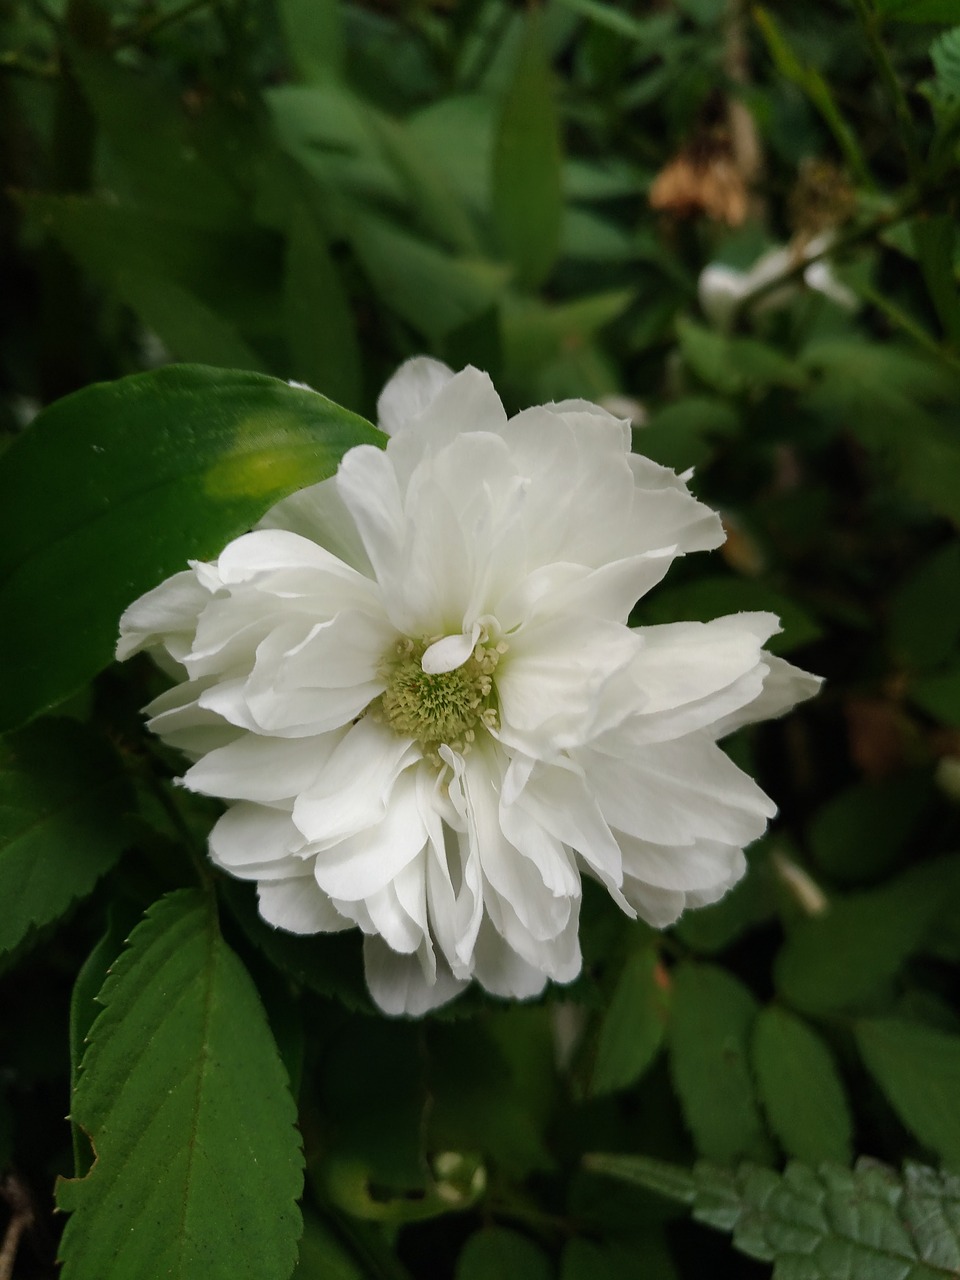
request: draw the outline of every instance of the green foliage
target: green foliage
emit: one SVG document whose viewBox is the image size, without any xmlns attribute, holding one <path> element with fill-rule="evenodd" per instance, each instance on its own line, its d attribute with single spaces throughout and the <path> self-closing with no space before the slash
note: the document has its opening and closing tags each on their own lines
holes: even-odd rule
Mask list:
<svg viewBox="0 0 960 1280">
<path fill-rule="evenodd" d="M 857 1041 L 865 1063 L 904 1122 L 924 1146 L 936 1152 L 953 1168 L 960 1168 L 960 1117 L 955 1104 L 960 1084 L 960 1037 L 897 1019 L 867 1019 L 856 1023 Z"/>
<path fill-rule="evenodd" d="M 300 1280 L 557 1274 L 562 1280 L 683 1280 L 756 1274 L 721 1239 L 694 1233 L 643 1187 L 665 1186 L 790 1280 L 835 1276 L 927 1279 L 960 1271 L 956 1183 L 908 1164 L 902 1178 L 852 1158 L 865 1149 L 895 1168 L 919 1153 L 956 1165 L 960 659 L 960 312 L 957 301 L 960 2 L 886 0 L 749 7 L 699 0 L 652 6 L 584 0 L 345 4 L 332 1 L 12 0 L 0 7 L 0 226 L 10 287 L 0 291 L 0 745 L 0 1175 L 27 1186 L 39 1226 L 20 1237 L 14 1274 L 53 1280 L 59 1236 L 69 1277 L 288 1275 L 294 1265 L 299 1157 L 282 1062 L 291 1075 L 306 1163 Z M 346 448 L 383 439 L 370 425 L 380 387 L 402 359 L 420 352 L 489 370 L 510 411 L 557 398 L 601 400 L 634 425 L 634 449 L 692 476 L 694 491 L 723 515 L 729 538 L 714 557 L 686 556 L 633 612 L 636 626 L 767 609 L 783 620 L 769 648 L 827 677 L 821 698 L 786 720 L 736 732 L 724 745 L 781 809 L 736 887 L 657 936 L 584 888 L 581 978 L 512 1008 L 473 993 L 423 1021 L 386 1022 L 364 988 L 360 931 L 304 938 L 273 929 L 258 916 L 254 886 L 215 875 L 220 918 L 213 912 L 204 844 L 218 812 L 170 783 L 184 764 L 143 735 L 137 710 L 164 687 L 145 662 L 108 669 L 123 607 L 190 559 L 212 557 L 284 494 L 332 473 Z M 602 1182 L 579 1171 L 584 1151 L 611 1149 L 640 1183 Z M 709 295 L 709 266 L 728 273 L 726 310 Z M 50 1186 L 72 1170 L 59 1195 L 73 1215 L 48 1215 Z M 699 1154 L 732 1167 L 686 1172 Z"/>
<path fill-rule="evenodd" d="M 927 1280 L 954 1275 L 960 1262 L 960 1181 L 918 1164 L 906 1164 L 902 1177 L 878 1162 L 862 1159 L 852 1171 L 825 1162 L 816 1169 L 800 1162 L 789 1165 L 782 1175 L 744 1164 L 736 1172 L 701 1163 L 692 1172 L 642 1157 L 589 1156 L 589 1167 L 596 1172 L 635 1183 L 691 1206 L 696 1219 L 733 1235 L 735 1246 L 748 1256 L 775 1263 L 773 1280 L 823 1280 L 840 1275 L 876 1280 L 895 1276 L 907 1280 Z"/>
<path fill-rule="evenodd" d="M 91 893 L 97 881 L 115 864 L 130 839 L 128 817 L 133 805 L 132 787 L 119 759 L 106 743 L 84 726 L 65 720 L 43 720 L 0 740 L 0 895 L 6 907 L 0 919 L 0 954 L 12 953 L 30 934 L 32 929 L 60 919 L 76 900 Z"/>
<path fill-rule="evenodd" d="M 909 957 L 931 939 L 937 921 L 955 911 L 960 881 L 960 860 L 951 858 L 910 870 L 878 889 L 853 894 L 832 903 L 825 913 L 799 923 L 780 952 L 774 971 L 778 988 L 787 1000 L 805 1012 L 818 1014 L 858 1008 L 874 999 L 899 972 Z"/>
<path fill-rule="evenodd" d="M 229 538 L 242 533 L 275 502 L 298 487 L 331 474 L 347 446 L 381 438 L 370 425 L 324 398 L 253 374 L 220 375 L 209 369 L 180 368 L 139 375 L 123 382 L 89 388 L 59 402 L 5 454 L 0 491 L 0 608 L 7 620 L 0 643 L 6 679 L 0 699 L 0 724 L 8 728 L 55 704 L 92 677 L 113 655 L 120 612 L 137 596 L 183 566 L 189 557 L 213 557 Z M 48 503 L 38 507 L 33 496 L 42 487 Z M 75 561 L 64 558 L 63 543 L 68 537 Z"/>
<path fill-rule="evenodd" d="M 530 287 L 541 284 L 553 265 L 559 243 L 561 212 L 561 152 L 550 71 L 544 55 L 544 39 L 538 7 L 529 8 L 514 76 L 505 97 L 494 146 L 492 207 L 499 234 L 520 285 Z"/>
<path fill-rule="evenodd" d="M 591 1084 L 592 1093 L 599 1094 L 629 1086 L 639 1079 L 650 1065 L 662 1042 L 670 994 L 665 990 L 666 976 L 653 947 L 631 954 L 624 966 L 611 998 L 601 1026 Z"/>
<path fill-rule="evenodd" d="M 817 1033 L 805 1022 L 778 1006 L 770 1006 L 757 1015 L 752 1042 L 752 1063 L 762 1104 L 772 1129 L 788 1156 L 814 1165 L 826 1160 L 848 1165 L 851 1159 L 852 1121 L 844 1088 L 829 1050 Z"/>
<path fill-rule="evenodd" d="M 684 964 L 676 972 L 669 1029 L 670 1064 L 679 1099 L 698 1151 L 708 1158 L 720 1161 L 733 1161 L 748 1155 L 762 1159 L 769 1149 L 749 1067 L 749 1043 L 758 1006 L 748 990 L 722 969 L 705 965 Z"/>
<path fill-rule="evenodd" d="M 222 939 L 210 900 L 189 889 L 165 898 L 149 911 L 103 986 L 99 999 L 105 1007 L 91 1029 L 71 1107 L 72 1119 L 89 1137 L 96 1160 L 85 1178 L 59 1181 L 57 1205 L 71 1213 L 61 1247 L 65 1279 L 111 1275 L 119 1258 L 129 1279 L 158 1275 L 286 1278 L 293 1269 L 301 1220 L 295 1204 L 301 1184 L 301 1160 L 293 1103 L 256 991 L 240 962 Z"/>
</svg>

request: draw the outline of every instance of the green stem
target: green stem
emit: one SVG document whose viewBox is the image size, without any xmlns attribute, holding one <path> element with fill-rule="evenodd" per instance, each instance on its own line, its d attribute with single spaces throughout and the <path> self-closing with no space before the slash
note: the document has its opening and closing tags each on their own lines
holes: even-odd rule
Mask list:
<svg viewBox="0 0 960 1280">
<path fill-rule="evenodd" d="M 960 360 L 948 351 L 911 316 L 875 290 L 867 286 L 859 286 L 856 291 L 863 299 L 878 309 L 895 325 L 906 333 L 919 345 L 941 361 L 955 370 L 960 372 Z"/>
<path fill-rule="evenodd" d="M 914 120 L 902 86 L 881 38 L 877 16 L 867 0 L 852 0 L 879 74 L 889 96 L 894 113 L 900 127 L 900 139 L 905 152 L 911 177 L 915 178 L 921 167 L 921 157 Z"/>
</svg>

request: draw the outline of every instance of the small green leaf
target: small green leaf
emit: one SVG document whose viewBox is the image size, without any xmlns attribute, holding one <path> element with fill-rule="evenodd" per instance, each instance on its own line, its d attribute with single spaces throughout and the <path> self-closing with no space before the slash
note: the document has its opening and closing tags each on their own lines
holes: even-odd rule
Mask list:
<svg viewBox="0 0 960 1280">
<path fill-rule="evenodd" d="M 5 905 L 0 915 L 0 954 L 9 952 L 25 939 L 32 927 L 59 919 L 75 900 L 90 893 L 101 876 L 117 862 L 128 839 L 127 816 L 134 805 L 130 784 L 114 751 L 90 730 L 68 720 L 44 720 L 0 739 L 0 900 Z"/>
<path fill-rule="evenodd" d="M 789 1156 L 815 1164 L 823 1160 L 833 1160 L 846 1165 L 851 1159 L 852 1121 L 844 1088 L 829 1050 L 822 1040 L 805 1022 L 778 1006 L 770 1006 L 760 1012 L 755 1025 L 752 1047 L 752 1062 L 762 1104 L 774 1133 Z"/>
<path fill-rule="evenodd" d="M 960 1093 L 960 1037 L 910 1022 L 890 1018 L 858 1021 L 855 1028 L 858 1046 L 868 1068 L 904 1123 L 922 1143 L 954 1168 L 960 1170 L 960 1109 L 957 1104 Z"/>
<path fill-rule="evenodd" d="M 126 1280 L 152 1280 L 161 1275 L 180 1280 L 286 1280 L 293 1269 L 301 1224 L 296 1202 L 302 1182 L 302 1162 L 293 1104 L 263 1010 L 248 974 L 221 937 L 211 902 L 194 890 L 169 895 L 150 909 L 108 977 L 99 998 L 106 1007 L 93 1026 L 71 1107 L 72 1119 L 89 1134 L 97 1158 L 86 1178 L 57 1182 L 57 1205 L 71 1213 L 61 1244 L 64 1280 L 100 1280 L 121 1270 Z"/>
<path fill-rule="evenodd" d="M 747 393 L 773 386 L 802 387 L 807 377 L 801 367 L 774 347 L 751 338 L 731 338 L 682 318 L 677 325 L 681 351 L 687 364 L 702 381 L 720 391 L 732 394 Z"/>
<path fill-rule="evenodd" d="M 910 870 L 881 888 L 855 894 L 831 904 L 823 915 L 803 921 L 793 930 L 779 954 L 773 971 L 777 988 L 786 999 L 802 1011 L 816 1014 L 854 1008 L 867 1000 L 891 980 L 931 934 L 939 916 L 956 909 L 957 896 L 960 891 L 960 857 L 946 857 Z"/>
<path fill-rule="evenodd" d="M 749 1065 L 749 1042 L 758 1007 L 751 993 L 729 974 L 717 967 L 684 963 L 677 968 L 668 1030 L 671 1070 L 686 1122 L 693 1135 L 698 1150 L 711 1159 L 728 1162 L 749 1154 L 764 1159 L 768 1153 L 768 1144 L 753 1085 Z"/>
<path fill-rule="evenodd" d="M 817 865 L 839 884 L 875 881 L 897 864 L 929 805 L 931 794 L 929 773 L 907 773 L 879 783 L 864 781 L 843 790 L 818 810 L 808 830 L 810 850 Z"/>
<path fill-rule="evenodd" d="M 546 1255 L 536 1244 L 515 1230 L 502 1227 L 487 1227 L 469 1237 L 457 1260 L 455 1280 L 552 1280 L 553 1270 Z"/>
<path fill-rule="evenodd" d="M 627 1087 L 637 1081 L 651 1064 L 663 1039 L 668 1006 L 668 992 L 665 971 L 660 969 L 656 950 L 651 946 L 631 955 L 624 966 L 602 1021 L 591 1083 L 591 1092 L 595 1095 L 610 1092 Z"/>
<path fill-rule="evenodd" d="M 692 1206 L 694 1218 L 718 1230 L 732 1233 L 735 1246 L 750 1257 L 775 1264 L 773 1280 L 938 1280 L 954 1280 L 960 1268 L 960 1179 L 916 1164 L 906 1164 L 902 1177 L 880 1163 L 862 1157 L 852 1172 L 826 1162 L 815 1169 L 798 1162 L 789 1165 L 783 1174 L 745 1164 L 735 1171 L 700 1163 L 691 1171 L 644 1157 L 593 1154 L 584 1160 L 591 1171 L 646 1187 L 670 1199 Z"/>
<path fill-rule="evenodd" d="M 0 666 L 6 675 L 0 693 L 0 727 L 10 727 L 59 702 L 112 660 L 121 612 L 134 598 L 185 566 L 189 557 L 212 558 L 286 494 L 333 474 L 345 449 L 362 442 L 381 443 L 383 438 L 369 423 L 318 395 L 263 376 L 183 366 L 89 387 L 50 406 L 0 458 Z"/>
<path fill-rule="evenodd" d="M 546 57 L 539 7 L 531 7 L 526 12 L 524 33 L 513 79 L 506 94 L 495 139 L 493 165 L 493 211 L 500 238 L 513 265 L 518 284 L 531 289 L 542 283 L 552 268 L 559 248 L 562 216 L 562 152 L 550 67 Z"/>
</svg>

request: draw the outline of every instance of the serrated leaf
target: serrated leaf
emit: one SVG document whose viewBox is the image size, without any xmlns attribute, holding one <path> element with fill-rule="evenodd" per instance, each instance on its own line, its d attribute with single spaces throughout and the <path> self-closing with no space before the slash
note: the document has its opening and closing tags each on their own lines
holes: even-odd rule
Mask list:
<svg viewBox="0 0 960 1280">
<path fill-rule="evenodd" d="M 332 474 L 346 449 L 361 442 L 382 443 L 383 437 L 371 425 L 321 396 L 261 375 L 225 372 L 196 366 L 178 366 L 86 388 L 48 407 L 4 453 L 0 464 L 0 666 L 6 674 L 0 691 L 0 727 L 11 727 L 49 707 L 77 689 L 112 659 L 120 614 L 133 599 L 185 565 L 189 557 L 214 558 L 229 540 L 244 532 L 282 496 Z"/>
<path fill-rule="evenodd" d="M 562 153 L 550 68 L 546 57 L 541 15 L 538 6 L 526 11 L 524 31 L 514 75 L 505 98 L 495 138 L 493 165 L 493 214 L 500 237 L 520 285 L 532 289 L 541 284 L 551 270 L 559 248 L 562 216 Z"/>
<path fill-rule="evenodd" d="M 918 1024 L 891 1018 L 858 1021 L 855 1028 L 858 1046 L 866 1064 L 902 1120 L 924 1146 L 936 1152 L 954 1168 L 960 1170 L 960 1037 Z"/>
<path fill-rule="evenodd" d="M 652 946 L 631 955 L 624 966 L 601 1024 L 590 1089 L 595 1096 L 627 1087 L 639 1079 L 652 1062 L 662 1042 L 669 1003 L 668 978 L 660 967 L 656 950 Z"/>
<path fill-rule="evenodd" d="M 545 1253 L 529 1239 L 512 1229 L 495 1226 L 482 1229 L 469 1237 L 457 1260 L 455 1280 L 551 1280 L 553 1270 Z"/>
<path fill-rule="evenodd" d="M 833 903 L 824 915 L 803 921 L 791 933 L 775 962 L 774 977 L 779 992 L 798 1009 L 812 1013 L 828 1013 L 860 1005 L 897 974 L 909 956 L 915 953 L 930 935 L 939 916 L 954 910 L 960 886 L 960 858 L 948 857 L 910 870 L 881 888 L 855 894 Z"/>
<path fill-rule="evenodd" d="M 668 1035 L 671 1071 L 684 1116 L 699 1151 L 713 1160 L 732 1161 L 746 1154 L 764 1158 L 769 1148 L 749 1068 L 749 1042 L 758 1007 L 751 993 L 731 975 L 714 966 L 685 963 L 676 968 Z"/>
<path fill-rule="evenodd" d="M 822 1160 L 834 1160 L 845 1165 L 851 1158 L 852 1122 L 845 1091 L 829 1049 L 809 1025 L 782 1008 L 769 1006 L 757 1017 L 752 1042 L 752 1063 L 761 1101 L 773 1131 L 788 1156 L 815 1164 Z"/>
<path fill-rule="evenodd" d="M 774 1262 L 773 1280 L 918 1280 L 954 1280 L 960 1269 L 960 1178 L 908 1162 L 901 1176 L 875 1161 L 861 1159 L 852 1171 L 825 1162 L 816 1169 L 794 1162 L 781 1174 L 746 1164 L 733 1171 L 701 1163 L 692 1171 L 643 1157 L 592 1154 L 584 1160 L 591 1171 L 640 1185 L 692 1207 L 695 1219 L 732 1234 L 737 1248 L 751 1257 Z"/>
<path fill-rule="evenodd" d="M 296 1203 L 302 1180 L 302 1162 L 293 1103 L 258 995 L 246 971 L 221 937 L 212 901 L 197 891 L 183 890 L 167 896 L 150 909 L 112 969 L 99 997 L 105 1007 L 93 1027 L 71 1106 L 72 1119 L 89 1134 L 97 1158 L 86 1178 L 57 1182 L 57 1205 L 71 1213 L 61 1244 L 64 1280 L 100 1280 L 121 1270 L 125 1280 L 286 1280 L 293 1269 L 301 1223 Z"/>
<path fill-rule="evenodd" d="M 47 719 L 0 739 L 0 902 L 0 954 L 12 951 L 34 927 L 57 920 L 75 900 L 90 893 L 98 880 L 118 860 L 128 839 L 127 817 L 133 806 L 132 788 L 114 751 L 92 731 L 72 721 Z"/>
<path fill-rule="evenodd" d="M 298 1265 L 290 1280 L 367 1280 L 359 1265 L 344 1248 L 330 1228 L 314 1215 L 304 1215 L 304 1232 L 300 1242 Z"/>
<path fill-rule="evenodd" d="M 960 97 L 960 27 L 955 27 L 950 30 L 942 33 L 930 45 L 930 54 L 935 70 L 934 90 L 938 98 L 948 102 Z M 956 9 L 960 17 L 960 4 Z"/>
</svg>

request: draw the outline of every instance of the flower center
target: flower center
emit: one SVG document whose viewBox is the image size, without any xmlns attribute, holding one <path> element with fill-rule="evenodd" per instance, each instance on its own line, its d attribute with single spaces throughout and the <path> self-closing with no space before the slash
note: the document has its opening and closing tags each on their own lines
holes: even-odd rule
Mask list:
<svg viewBox="0 0 960 1280">
<path fill-rule="evenodd" d="M 499 722 L 493 674 L 506 645 L 503 641 L 495 645 L 480 641 L 467 661 L 453 671 L 430 675 L 422 669 L 422 655 L 436 638 L 423 640 L 403 639 L 397 643 L 395 654 L 387 657 L 383 672 L 387 687 L 379 700 L 381 715 L 397 734 L 416 738 L 424 748 L 424 754 L 439 764 L 438 747 L 445 745 L 462 754 L 468 753 L 479 729 L 497 729 Z"/>
</svg>

